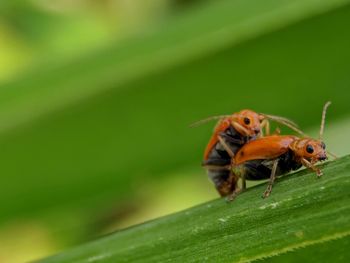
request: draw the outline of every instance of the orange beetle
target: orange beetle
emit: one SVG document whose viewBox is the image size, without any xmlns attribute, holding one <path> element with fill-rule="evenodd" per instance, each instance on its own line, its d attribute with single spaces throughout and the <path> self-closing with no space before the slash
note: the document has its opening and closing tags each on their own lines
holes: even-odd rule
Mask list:
<svg viewBox="0 0 350 263">
<path fill-rule="evenodd" d="M 246 143 L 263 135 L 262 129 L 265 129 L 265 133 L 269 134 L 270 131 L 269 120 L 273 120 L 286 126 L 300 133 L 302 133 L 292 121 L 282 117 L 258 113 L 247 109 L 231 115 L 219 116 L 215 116 L 198 122 L 192 125 L 197 125 L 209 120 L 220 119 L 208 144 L 205 150 L 203 165 L 207 168 L 209 177 L 210 177 L 221 196 L 225 196 L 231 194 L 236 185 L 235 177 L 231 176 L 228 168 L 231 162 L 231 157 Z"/>
<path fill-rule="evenodd" d="M 264 198 L 270 195 L 275 178 L 292 170 L 298 169 L 303 165 L 313 170 L 318 176 L 322 176 L 322 171 L 315 166 L 316 162 L 327 160 L 327 153 L 325 149 L 325 145 L 322 139 L 324 128 L 326 110 L 331 102 L 327 102 L 324 107 L 322 117 L 319 139 L 305 138 L 299 138 L 295 136 L 284 136 L 276 135 L 268 136 L 251 141 L 241 147 L 231 159 L 230 176 L 236 179 L 232 180 L 237 183 L 240 177 L 243 183 L 245 180 L 258 180 L 270 178 L 267 188 L 263 195 Z M 241 190 L 236 185 L 232 194 L 229 198 L 231 201 Z M 245 189 L 245 183 L 242 184 L 242 188 Z"/>
</svg>

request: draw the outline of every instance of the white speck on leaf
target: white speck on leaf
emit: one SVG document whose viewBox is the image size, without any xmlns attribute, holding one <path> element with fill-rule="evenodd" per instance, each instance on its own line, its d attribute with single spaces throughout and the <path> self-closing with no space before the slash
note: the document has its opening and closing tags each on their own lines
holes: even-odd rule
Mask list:
<svg viewBox="0 0 350 263">
<path fill-rule="evenodd" d="M 202 231 L 202 228 L 197 226 L 195 226 L 192 231 L 192 233 L 198 233 L 201 229 Z"/>
<path fill-rule="evenodd" d="M 227 220 L 223 218 L 222 218 L 217 219 L 221 222 L 226 222 Z"/>
<path fill-rule="evenodd" d="M 102 254 L 93 256 L 87 259 L 88 262 L 94 262 L 98 261 L 102 259 L 104 259 L 110 256 L 110 254 L 108 253 L 104 254 Z"/>
<path fill-rule="evenodd" d="M 275 209 L 279 204 L 279 202 L 275 202 L 273 203 L 267 204 L 259 207 L 259 209 L 263 210 L 267 208 Z"/>
<path fill-rule="evenodd" d="M 277 202 L 273 203 L 271 203 L 271 208 L 273 209 L 277 207 L 279 203 Z"/>
<path fill-rule="evenodd" d="M 300 231 L 295 232 L 295 236 L 299 238 L 303 238 L 304 234 L 304 232 L 300 230 Z"/>
</svg>

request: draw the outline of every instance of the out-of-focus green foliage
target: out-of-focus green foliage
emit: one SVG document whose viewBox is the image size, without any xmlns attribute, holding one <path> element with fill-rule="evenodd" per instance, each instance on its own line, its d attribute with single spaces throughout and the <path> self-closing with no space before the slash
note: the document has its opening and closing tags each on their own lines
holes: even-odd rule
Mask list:
<svg viewBox="0 0 350 263">
<path fill-rule="evenodd" d="M 350 37 L 348 30 L 350 23 L 350 0 L 266 0 L 236 0 L 204 1 L 180 9 L 181 1 L 134 1 L 128 6 L 125 1 L 55 1 L 7 1 L 0 3 L 0 68 L 2 83 L 0 87 L 0 179 L 0 222 L 4 224 L 24 219 L 40 218 L 59 239 L 75 241 L 92 237 L 139 209 L 146 198 L 139 192 L 150 185 L 164 181 L 168 175 L 175 176 L 183 171 L 191 178 L 196 174 L 206 180 L 200 165 L 203 149 L 210 135 L 213 124 L 194 129 L 187 128 L 191 122 L 216 114 L 226 114 L 246 108 L 288 117 L 299 123 L 303 129 L 319 125 L 322 104 L 327 100 L 334 102 L 327 117 L 326 135 L 329 130 L 334 152 L 346 153 L 350 144 L 345 131 L 349 125 L 348 88 L 350 84 Z M 159 186 L 165 191 L 173 187 L 173 182 Z M 331 126 L 338 119 L 342 121 L 335 130 Z M 339 134 L 344 134 L 340 143 Z M 184 178 L 183 185 L 189 184 Z"/>
<path fill-rule="evenodd" d="M 0 64 L 0 80 L 6 80 L 17 73 L 34 66 L 42 67 L 44 62 L 48 64 L 61 62 L 90 53 L 93 50 L 101 48 L 119 40 L 142 32 L 169 12 L 171 0 L 128 1 L 120 0 L 85 0 L 77 1 L 55 0 L 51 1 L 35 0 L 23 0 L 17 1 L 5 0 L 0 2 L 0 53 L 1 57 Z"/>
</svg>

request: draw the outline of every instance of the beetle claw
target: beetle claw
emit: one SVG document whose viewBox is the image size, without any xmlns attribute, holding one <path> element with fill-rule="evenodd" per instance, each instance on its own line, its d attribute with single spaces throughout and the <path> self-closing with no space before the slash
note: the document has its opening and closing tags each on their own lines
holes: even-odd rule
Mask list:
<svg viewBox="0 0 350 263">
<path fill-rule="evenodd" d="M 266 197 L 270 197 L 269 196 L 271 192 L 272 191 L 265 191 L 262 196 L 263 199 L 268 198 Z"/>
<path fill-rule="evenodd" d="M 238 194 L 242 192 L 242 189 L 236 189 L 233 193 L 227 196 L 226 199 L 227 202 L 231 202 L 236 198 Z"/>
</svg>

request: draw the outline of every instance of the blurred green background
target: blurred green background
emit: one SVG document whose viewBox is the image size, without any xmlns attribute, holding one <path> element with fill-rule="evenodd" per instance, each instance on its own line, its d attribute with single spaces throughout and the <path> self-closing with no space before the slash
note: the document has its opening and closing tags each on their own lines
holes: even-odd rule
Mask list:
<svg viewBox="0 0 350 263">
<path fill-rule="evenodd" d="M 195 128 L 188 128 L 190 123 L 208 116 L 235 112 L 245 108 L 291 118 L 310 134 L 317 137 L 323 103 L 329 99 L 333 102 L 327 117 L 325 136 L 327 147 L 340 156 L 349 152 L 350 140 L 350 90 L 350 1 L 276 0 L 259 1 L 227 0 L 214 1 L 208 0 L 78 0 L 1 0 L 0 6 L 0 262 L 21 262 L 39 258 L 124 227 L 189 207 L 218 197 L 200 165 L 203 151 L 211 133 L 214 123 Z M 281 127 L 284 133 L 291 132 Z"/>
</svg>

